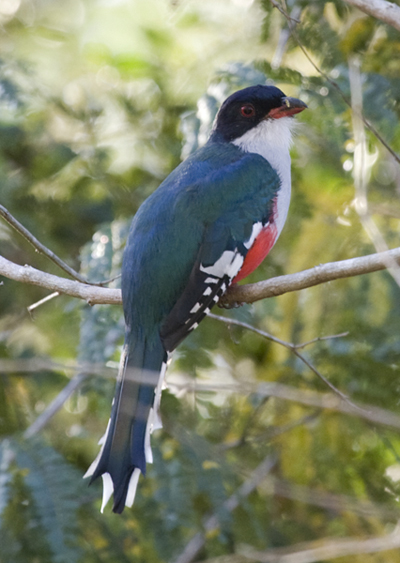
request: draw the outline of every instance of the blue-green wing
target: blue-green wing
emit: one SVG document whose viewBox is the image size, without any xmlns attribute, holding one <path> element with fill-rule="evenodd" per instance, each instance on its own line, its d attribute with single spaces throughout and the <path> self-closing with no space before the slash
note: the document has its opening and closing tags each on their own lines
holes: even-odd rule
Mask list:
<svg viewBox="0 0 400 563">
<path fill-rule="evenodd" d="M 258 155 L 244 152 L 231 145 L 210 144 L 198 151 L 173 172 L 152 196 L 143 204 L 134 220 L 124 258 L 122 285 L 124 308 L 128 326 L 152 327 L 158 322 L 165 348 L 170 352 L 204 316 L 225 290 L 239 269 L 248 250 L 246 243 L 251 238 L 254 224 L 267 221 L 272 211 L 273 202 L 280 187 L 279 177 L 266 160 Z"/>
</svg>

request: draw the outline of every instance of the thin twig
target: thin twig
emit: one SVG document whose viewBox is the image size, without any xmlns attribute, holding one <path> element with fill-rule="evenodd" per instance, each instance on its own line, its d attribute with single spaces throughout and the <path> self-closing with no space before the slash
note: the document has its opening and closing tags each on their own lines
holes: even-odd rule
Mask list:
<svg viewBox="0 0 400 563">
<path fill-rule="evenodd" d="M 226 511 L 230 513 L 237 508 L 241 500 L 249 496 L 262 482 L 275 465 L 275 461 L 269 454 L 257 467 L 252 473 L 249 479 L 244 482 L 231 497 L 224 502 L 218 512 Z M 204 532 L 199 532 L 190 540 L 181 554 L 176 558 L 175 563 L 190 563 L 195 558 L 206 542 L 206 537 L 213 531 L 218 529 L 220 524 L 220 518 L 219 514 L 214 514 L 207 518 L 203 523 Z"/>
<path fill-rule="evenodd" d="M 172 393 L 182 394 L 184 392 L 204 393 L 208 392 L 212 393 L 223 392 L 227 393 L 256 394 L 260 399 L 264 397 L 274 397 L 285 401 L 297 403 L 306 406 L 334 412 L 338 412 L 366 420 L 375 424 L 384 425 L 400 431 L 400 416 L 394 412 L 371 405 L 359 403 L 354 407 L 347 401 L 342 400 L 337 394 L 316 392 L 309 389 L 305 390 L 279 383 L 269 382 L 255 383 L 241 382 L 228 384 L 204 383 L 189 379 L 183 383 L 179 381 L 175 381 L 172 373 L 167 378 L 167 384 Z"/>
<path fill-rule="evenodd" d="M 118 370 L 118 363 L 108 362 L 106 366 L 102 363 L 65 361 L 54 361 L 47 359 L 32 358 L 26 359 L 0 359 L 0 373 L 17 372 L 20 374 L 29 374 L 38 372 L 47 371 L 79 372 L 83 372 L 106 378 L 114 379 Z"/>
<path fill-rule="evenodd" d="M 264 397 L 260 403 L 254 407 L 249 416 L 239 438 L 233 441 L 222 443 L 221 444 L 218 449 L 224 451 L 244 445 L 248 439 L 248 435 L 251 430 L 255 426 L 255 422 L 260 412 L 267 403 L 269 399 L 268 397 Z M 303 424 L 296 421 L 296 425 Z M 284 433 L 284 430 L 281 431 Z M 257 438 L 258 441 L 258 435 Z"/>
<path fill-rule="evenodd" d="M 225 324 L 238 326 L 249 330 L 256 333 L 273 342 L 277 343 L 290 350 L 316 375 L 336 394 L 354 408 L 359 408 L 342 392 L 338 389 L 309 362 L 297 349 L 296 345 L 282 340 L 268 333 L 249 324 L 237 320 L 216 315 L 209 313 L 208 317 L 225 323 Z"/>
<path fill-rule="evenodd" d="M 223 317 L 212 313 L 208 313 L 207 317 L 229 325 L 233 325 L 250 330 L 258 334 L 271 341 L 281 345 L 292 350 L 292 344 L 278 338 L 268 333 L 249 324 L 235 319 Z"/>
<path fill-rule="evenodd" d="M 303 45 L 292 23 L 290 15 L 280 6 L 278 9 L 284 16 L 287 19 L 289 28 L 293 37 L 306 58 L 315 69 L 339 94 L 347 106 L 351 108 L 351 102 L 347 96 L 342 91 L 339 85 L 326 74 L 314 61 L 310 56 Z M 359 117 L 361 118 L 365 125 L 396 160 L 400 165 L 400 157 L 383 138 L 369 121 L 364 116 L 360 115 Z M 274 7 L 278 7 L 276 0 L 270 0 L 270 1 Z"/>
<path fill-rule="evenodd" d="M 44 245 L 27 229 L 2 205 L 0 205 L 0 216 L 4 219 L 20 234 L 34 247 L 35 251 L 46 256 L 61 269 L 75 279 L 82 283 L 90 285 L 101 286 L 106 285 L 117 279 L 117 276 L 111 279 L 100 282 L 90 282 L 87 280 L 67 264 L 54 253 Z"/>
<path fill-rule="evenodd" d="M 335 512 L 351 512 L 368 517 L 380 515 L 389 518 L 398 517 L 399 509 L 390 509 L 385 506 L 365 501 L 361 502 L 345 495 L 337 495 L 299 485 L 296 485 L 269 475 L 274 464 L 273 460 L 268 455 L 256 469 L 248 480 L 244 482 L 237 492 L 222 505 L 222 509 L 231 512 L 239 505 L 240 500 L 247 497 L 259 484 L 263 483 L 263 493 L 270 494 L 313 505 Z M 219 528 L 219 516 L 215 514 L 204 521 L 204 532 L 197 533 L 188 543 L 174 563 L 191 563 L 196 557 L 205 544 L 207 535 Z M 309 561 L 301 558 L 301 554 L 297 550 L 298 557 L 289 560 L 279 559 L 263 559 L 279 552 L 279 550 L 261 553 L 247 550 L 241 550 L 249 559 L 278 563 L 304 563 Z M 396 540 L 399 531 L 395 531 L 384 538 L 393 538 L 396 534 Z M 310 563 L 319 559 L 310 559 Z M 393 545 L 390 540 L 387 545 Z M 380 545 L 385 546 L 383 540 Z M 382 547 L 376 551 L 384 549 Z M 257 553 L 257 557 L 252 556 Z M 292 554 L 293 547 L 290 551 Z"/>
<path fill-rule="evenodd" d="M 290 348 L 297 357 L 318 377 L 335 393 L 342 399 L 350 404 L 353 408 L 358 408 L 349 398 L 349 397 L 337 388 L 318 370 L 302 355 L 294 348 L 292 347 Z"/>
<path fill-rule="evenodd" d="M 32 313 L 31 312 L 40 306 L 53 299 L 57 297 L 61 294 L 58 292 L 53 292 L 42 299 L 34 303 L 28 307 L 27 308 L 28 312 Z"/>
<path fill-rule="evenodd" d="M 72 379 L 69 382 L 47 407 L 27 429 L 24 433 L 24 438 L 29 439 L 43 429 L 44 427 L 57 412 L 61 409 L 65 402 L 80 386 L 88 376 L 88 373 L 80 372 Z"/>
<path fill-rule="evenodd" d="M 349 335 L 349 334 L 348 330 L 347 332 L 343 332 L 338 334 L 325 336 L 320 336 L 305 342 L 304 343 L 294 344 L 293 345 L 294 348 L 299 349 L 303 348 L 311 344 L 332 339 L 345 337 Z"/>
<path fill-rule="evenodd" d="M 400 515 L 399 507 L 393 506 L 388 506 L 383 503 L 373 502 L 366 500 L 362 500 L 343 494 L 337 494 L 326 491 L 320 489 L 298 484 L 270 475 L 266 477 L 263 486 L 263 492 L 270 495 L 277 496 L 310 505 L 314 505 L 329 511 L 337 513 L 350 512 L 365 517 L 371 517 L 371 516 L 389 519 L 398 519 Z"/>
<path fill-rule="evenodd" d="M 399 531 L 397 526 L 390 534 L 374 538 L 328 538 L 315 541 L 302 543 L 288 547 L 272 549 L 264 552 L 256 551 L 252 546 L 238 544 L 236 553 L 225 556 L 221 558 L 206 559 L 203 563 L 247 563 L 252 560 L 270 563 L 311 563 L 333 558 L 340 556 L 359 553 L 370 553 L 395 548 Z M 316 489 L 294 484 L 268 474 L 262 484 L 262 493 L 266 495 L 272 495 L 315 506 L 334 513 L 350 513 L 365 517 L 384 518 L 392 520 L 399 518 L 399 510 L 381 504 L 358 500 L 346 495 L 338 495 Z M 342 549 L 347 549 L 346 554 Z M 284 557 L 291 557 L 289 560 Z M 364 547 L 366 551 L 361 551 Z M 329 557 L 324 556 L 329 553 Z"/>
<path fill-rule="evenodd" d="M 357 404 L 355 407 L 348 401 L 344 401 L 336 394 L 333 395 L 329 393 L 322 394 L 309 390 L 294 389 L 294 388 L 283 384 L 273 383 L 260 383 L 256 392 L 260 397 L 267 396 L 271 396 L 282 399 L 286 401 L 294 402 L 313 407 L 331 410 L 362 418 L 371 422 L 386 425 L 400 430 L 400 416 L 387 410 L 370 405 Z"/>
<path fill-rule="evenodd" d="M 239 447 L 247 442 L 253 441 L 257 443 L 265 443 L 294 429 L 312 422 L 320 415 L 320 412 L 315 412 L 312 414 L 307 414 L 299 419 L 284 425 L 275 427 L 270 427 L 265 431 L 252 436 L 248 436 L 249 432 L 252 427 L 252 423 L 256 418 L 261 408 L 267 404 L 268 397 L 264 397 L 262 403 L 258 405 L 250 417 L 240 438 L 229 442 L 221 443 L 218 447 L 218 451 L 224 451 Z"/>
<path fill-rule="evenodd" d="M 290 35 L 290 31 L 287 27 L 283 27 L 280 32 L 276 48 L 273 56 L 271 62 L 271 67 L 274 69 L 279 68 L 285 52 Z M 290 15 L 291 21 L 296 24 L 301 22 L 297 19 L 301 14 L 301 6 L 294 6 Z M 279 5 L 276 3 L 273 5 L 279 9 Z"/>
<path fill-rule="evenodd" d="M 24 227 L 4 206 L 0 205 L 0 216 L 2 217 L 20 234 L 34 247 L 36 251 L 46 256 L 64 271 L 82 283 L 88 283 L 82 276 L 41 243 L 35 236 L 31 234 L 29 230 Z"/>
<path fill-rule="evenodd" d="M 271 4 L 287 18 L 292 22 L 293 22 L 296 24 L 300 23 L 300 21 L 297 16 L 298 15 L 294 16 L 288 14 L 276 0 L 270 0 Z"/>
</svg>

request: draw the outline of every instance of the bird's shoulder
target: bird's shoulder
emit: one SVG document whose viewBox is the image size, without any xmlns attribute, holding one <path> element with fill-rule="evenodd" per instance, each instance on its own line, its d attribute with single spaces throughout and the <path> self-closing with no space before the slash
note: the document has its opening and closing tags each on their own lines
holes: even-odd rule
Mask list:
<svg viewBox="0 0 400 563">
<path fill-rule="evenodd" d="M 199 149 L 179 165 L 167 178 L 161 185 L 160 188 L 176 185 L 189 186 L 197 186 L 206 190 L 208 185 L 232 183 L 246 175 L 250 176 L 256 182 L 262 179 L 265 184 L 278 174 L 272 167 L 268 160 L 259 154 L 251 152 L 246 152 L 232 143 L 209 141 L 206 145 Z"/>
<path fill-rule="evenodd" d="M 264 157 L 255 153 L 245 152 L 231 143 L 212 142 L 199 149 L 178 166 L 162 183 L 143 205 L 140 211 L 143 215 L 158 215 L 165 218 L 177 215 L 190 214 L 193 209 L 197 216 L 211 222 L 232 205 L 239 205 L 243 202 L 256 203 L 258 199 L 273 198 L 279 190 L 280 184 L 280 179 L 278 174 Z"/>
</svg>

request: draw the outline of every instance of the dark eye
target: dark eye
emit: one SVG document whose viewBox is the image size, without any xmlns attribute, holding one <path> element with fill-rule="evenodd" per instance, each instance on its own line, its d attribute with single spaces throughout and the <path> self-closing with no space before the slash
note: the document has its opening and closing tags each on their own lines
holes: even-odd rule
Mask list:
<svg viewBox="0 0 400 563">
<path fill-rule="evenodd" d="M 242 116 L 248 118 L 253 117 L 255 114 L 255 109 L 253 105 L 251 104 L 245 104 L 247 105 L 243 105 L 240 110 Z"/>
</svg>

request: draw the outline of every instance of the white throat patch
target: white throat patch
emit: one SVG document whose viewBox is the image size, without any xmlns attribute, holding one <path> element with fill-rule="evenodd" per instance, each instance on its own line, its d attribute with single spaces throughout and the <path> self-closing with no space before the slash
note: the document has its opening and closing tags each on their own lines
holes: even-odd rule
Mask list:
<svg viewBox="0 0 400 563">
<path fill-rule="evenodd" d="M 292 141 L 292 132 L 296 125 L 295 119 L 288 117 L 284 117 L 277 119 L 270 119 L 261 121 L 258 125 L 250 130 L 240 137 L 231 142 L 244 151 L 258 154 L 267 160 L 277 173 L 281 180 L 281 187 L 278 193 L 277 202 L 277 214 L 275 221 L 278 231 L 278 237 L 285 222 L 289 207 L 291 191 L 290 148 Z"/>
</svg>

